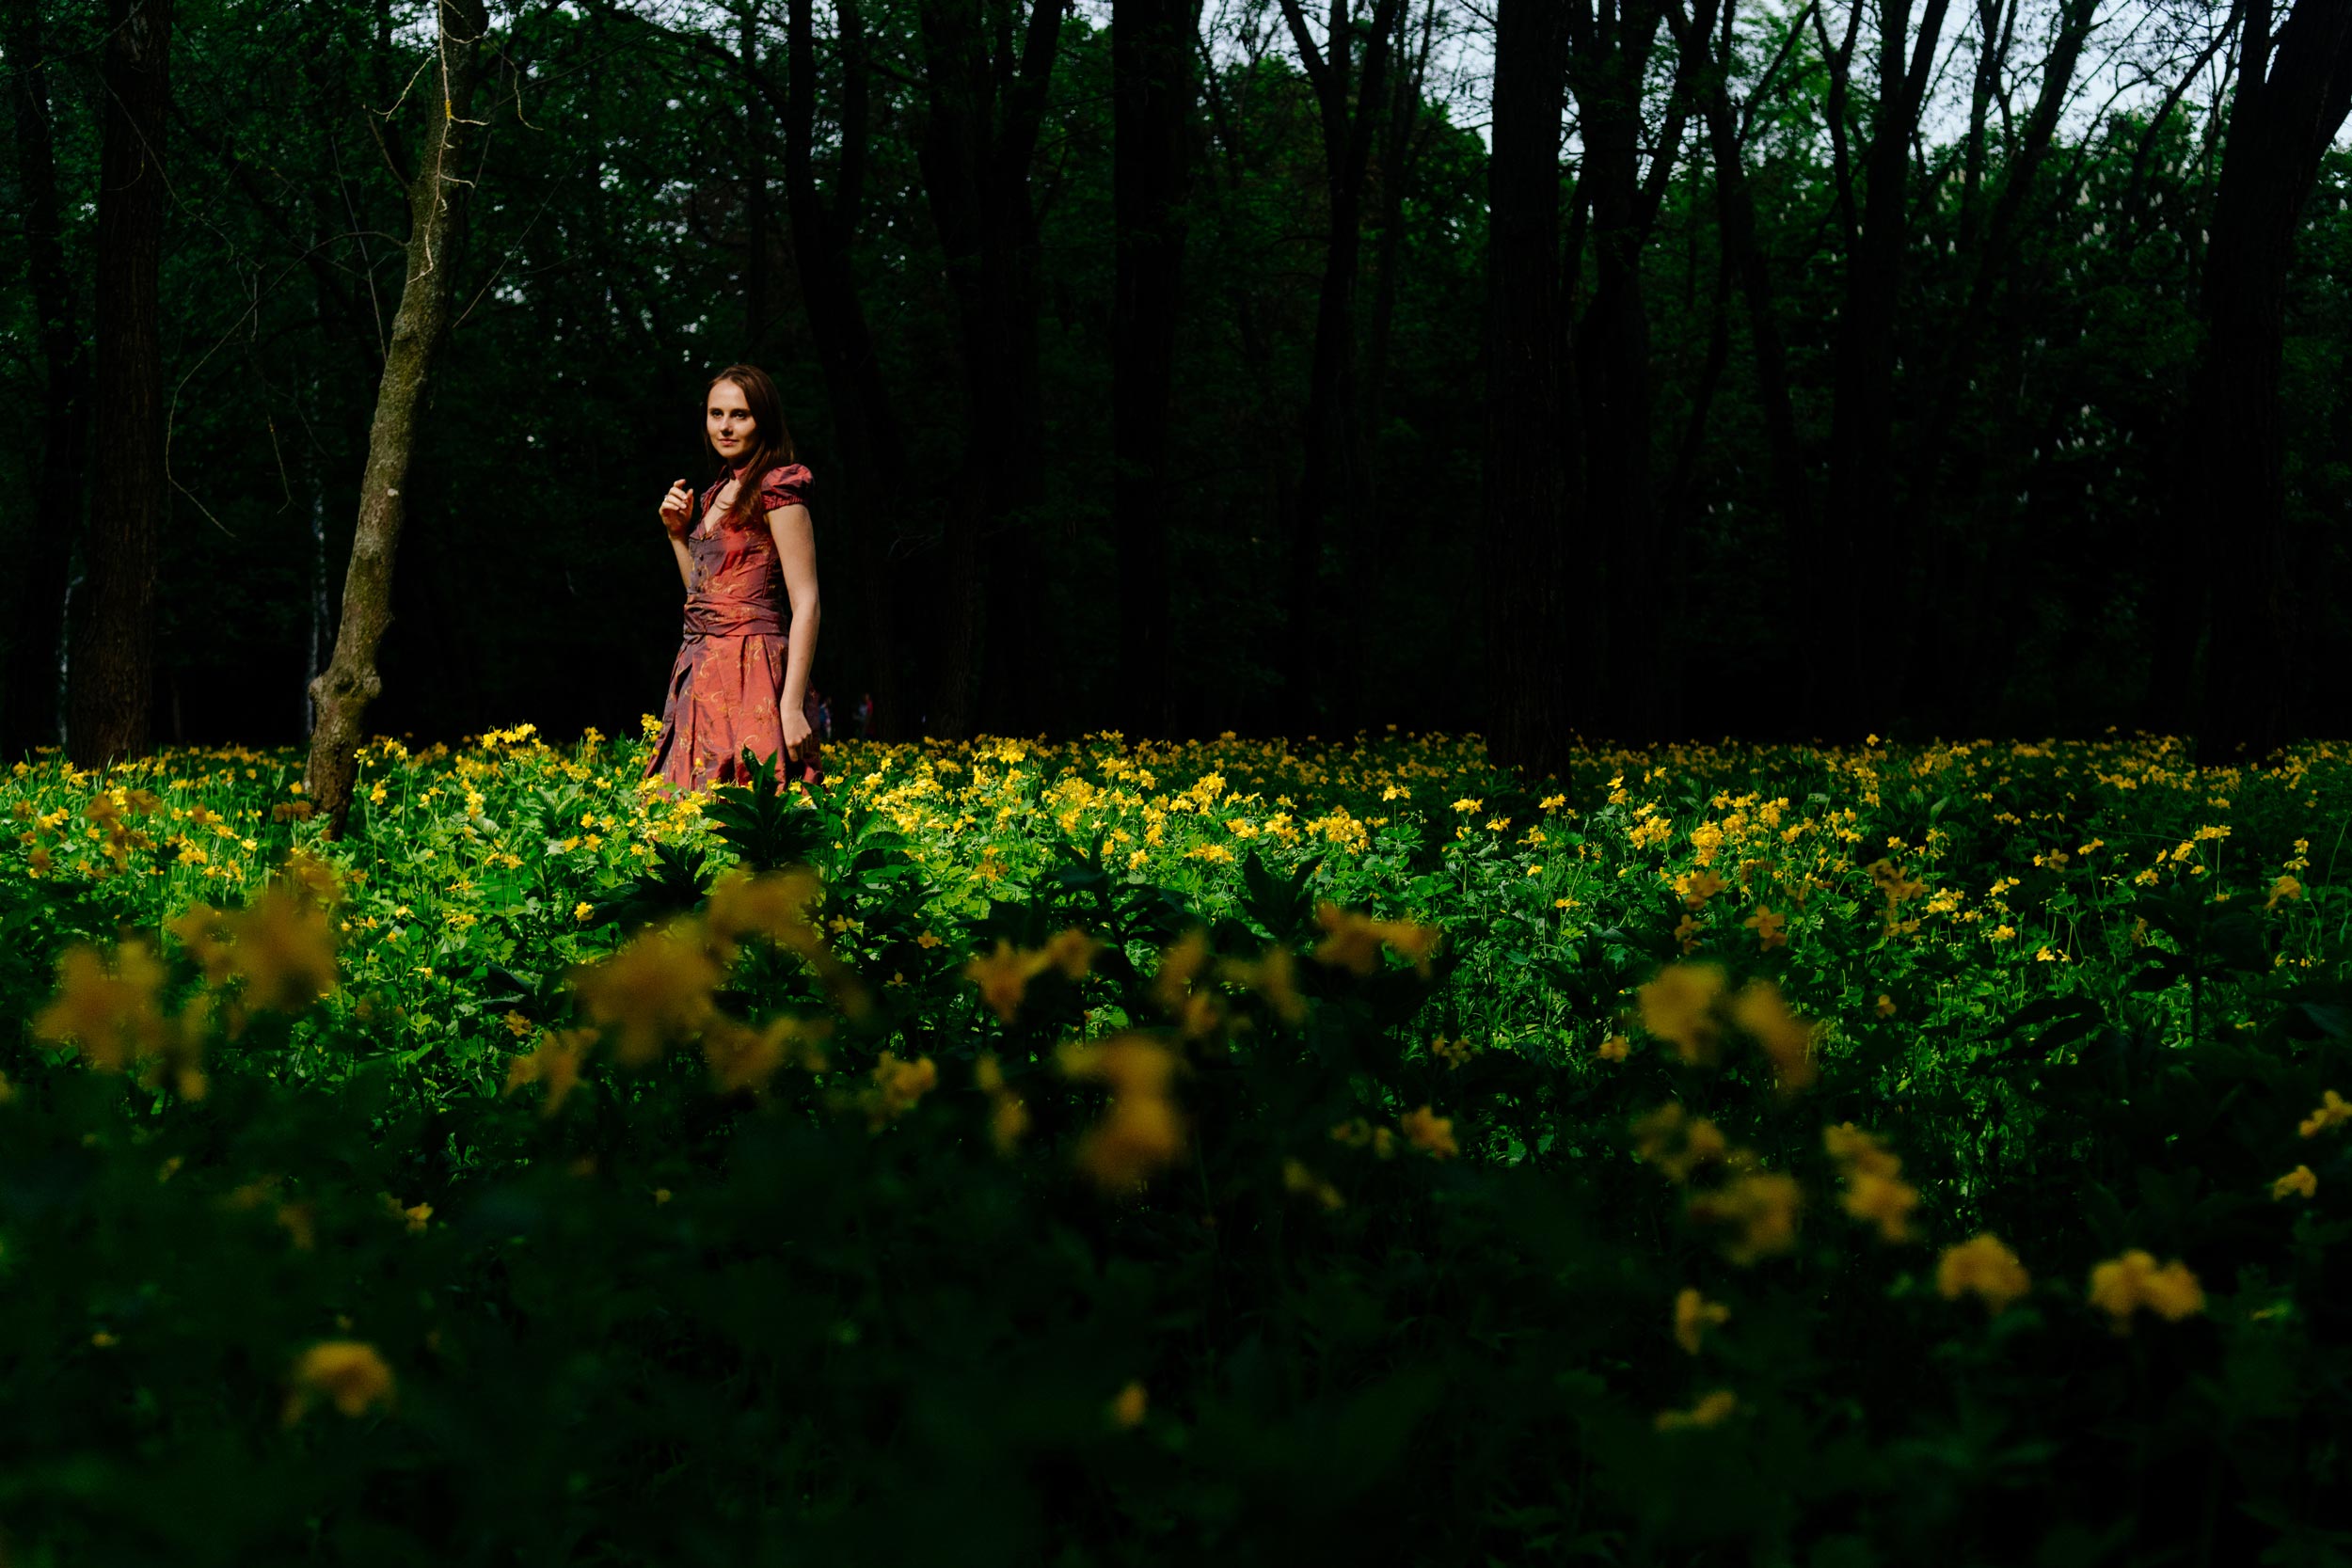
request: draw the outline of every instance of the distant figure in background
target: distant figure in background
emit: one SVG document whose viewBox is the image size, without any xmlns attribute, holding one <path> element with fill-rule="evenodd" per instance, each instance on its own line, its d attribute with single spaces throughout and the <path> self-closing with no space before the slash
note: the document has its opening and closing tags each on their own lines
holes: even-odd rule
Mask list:
<svg viewBox="0 0 2352 1568">
<path fill-rule="evenodd" d="M 820 712 L 808 682 L 820 621 L 812 524 L 804 499 L 813 475 L 798 462 L 773 383 L 759 368 L 738 363 L 717 373 L 705 396 L 706 440 L 722 466 L 717 478 L 698 496 L 681 480 L 672 485 L 659 511 L 687 593 L 682 644 L 672 670 L 661 722 L 644 777 L 663 779 L 675 792 L 745 781 L 741 752 L 775 760 L 779 779 L 814 784 L 821 777 Z"/>
<path fill-rule="evenodd" d="M 860 739 L 869 738 L 872 733 L 874 711 L 873 700 L 869 691 L 861 695 L 852 711 L 853 735 Z"/>
<path fill-rule="evenodd" d="M 830 741 L 833 737 L 833 718 L 829 701 L 822 693 L 813 693 L 817 712 L 816 732 L 818 741 Z"/>
</svg>

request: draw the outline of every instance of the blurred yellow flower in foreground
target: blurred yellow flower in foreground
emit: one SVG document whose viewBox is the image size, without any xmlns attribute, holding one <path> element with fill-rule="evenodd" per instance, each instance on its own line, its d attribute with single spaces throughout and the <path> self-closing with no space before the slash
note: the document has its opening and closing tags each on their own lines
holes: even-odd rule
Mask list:
<svg viewBox="0 0 2352 1568">
<path fill-rule="evenodd" d="M 1459 1152 L 1454 1133 L 1452 1118 L 1436 1117 L 1430 1106 L 1425 1105 L 1403 1115 L 1399 1121 L 1399 1129 L 1407 1141 L 1424 1153 L 1439 1159 L 1454 1158 Z"/>
<path fill-rule="evenodd" d="M 2324 1092 L 2322 1104 L 2298 1126 L 2300 1136 L 2310 1138 L 2352 1120 L 2352 1102 L 2348 1102 L 2333 1088 Z"/>
<path fill-rule="evenodd" d="M 92 1066 L 118 1072 L 134 1059 L 163 1051 L 172 1033 L 157 999 L 166 973 L 142 942 L 133 939 L 118 944 L 111 968 L 97 948 L 82 943 L 67 950 L 57 961 L 57 994 L 31 1022 L 37 1037 L 78 1044 Z"/>
<path fill-rule="evenodd" d="M 712 1015 L 711 994 L 722 974 L 687 921 L 641 934 L 611 957 L 574 972 L 573 984 L 590 1019 L 614 1034 L 614 1055 L 625 1064 L 639 1067 L 654 1059 L 667 1042 L 691 1035 Z"/>
<path fill-rule="evenodd" d="M 510 1094 L 527 1084 L 539 1083 L 547 1088 L 541 1115 L 553 1117 L 580 1079 L 581 1065 L 588 1046 L 593 1042 L 593 1034 L 585 1029 L 544 1032 L 534 1051 L 510 1059 L 504 1092 Z"/>
<path fill-rule="evenodd" d="M 1411 961 L 1417 972 L 1425 977 L 1430 972 L 1430 958 L 1440 934 L 1437 928 L 1407 921 L 1378 920 L 1326 902 L 1317 904 L 1316 921 L 1327 934 L 1312 951 L 1317 960 L 1328 966 L 1343 968 L 1362 977 L 1375 972 L 1380 948 L 1385 944 Z"/>
<path fill-rule="evenodd" d="M 1140 1187 L 1151 1174 L 1176 1159 L 1184 1145 L 1184 1119 L 1168 1093 L 1180 1060 L 1169 1047 L 1142 1036 L 1127 1035 L 1095 1042 L 1068 1042 L 1057 1052 L 1057 1062 L 1064 1076 L 1105 1082 L 1113 1092 L 1106 1117 L 1080 1140 L 1075 1156 L 1079 1167 L 1108 1192 L 1129 1192 Z"/>
<path fill-rule="evenodd" d="M 1996 1315 L 2030 1291 L 2031 1278 L 2013 1251 L 1989 1231 L 1946 1249 L 1939 1260 L 1936 1276 L 1937 1291 L 1947 1299 L 1956 1300 L 1964 1294 L 1975 1294 L 1984 1302 L 1990 1313 Z"/>
<path fill-rule="evenodd" d="M 2197 1276 L 2177 1259 L 2160 1266 L 2151 1253 L 2135 1248 L 2111 1260 L 2098 1264 L 2091 1273 L 2088 1295 L 2089 1303 L 2110 1314 L 2116 1333 L 2128 1332 L 2133 1316 L 2143 1307 L 2169 1321 L 2177 1322 L 2203 1311 L 2205 1297 Z"/>
<path fill-rule="evenodd" d="M 2271 1186 L 2271 1195 L 2274 1200 L 2282 1199 L 2292 1196 L 2309 1199 L 2316 1194 L 2316 1176 L 2308 1165 L 2298 1164 L 2295 1169 L 2276 1180 Z"/>
<path fill-rule="evenodd" d="M 1714 1011 L 1725 990 L 1725 974 L 1718 964 L 1703 963 L 1671 963 L 1636 991 L 1642 1027 L 1649 1033 L 1675 1045 L 1685 1063 L 1710 1064 L 1716 1059 L 1720 1027 Z"/>
<path fill-rule="evenodd" d="M 1729 1320 L 1729 1307 L 1722 1303 L 1708 1302 L 1696 1288 L 1685 1288 L 1677 1295 L 1674 1310 L 1674 1338 L 1686 1354 L 1695 1355 L 1699 1353 L 1705 1329 L 1711 1326 L 1719 1326 Z"/>
<path fill-rule="evenodd" d="M 1131 1429 L 1141 1423 L 1148 1410 L 1148 1395 L 1140 1381 L 1131 1381 L 1109 1402 L 1108 1414 L 1112 1424 L 1121 1429 Z"/>
<path fill-rule="evenodd" d="M 1748 983 L 1734 999 L 1730 1010 L 1733 1021 L 1757 1042 L 1772 1064 L 1778 1088 L 1785 1094 L 1811 1087 L 1819 1074 L 1811 1055 L 1817 1028 L 1790 1011 L 1773 982 L 1760 977 Z"/>
<path fill-rule="evenodd" d="M 321 1398 L 326 1399 L 345 1417 L 357 1417 L 376 1406 L 391 1404 L 395 1394 L 395 1381 L 390 1369 L 373 1345 L 358 1340 L 330 1340 L 313 1344 L 297 1358 L 293 1369 L 293 1385 L 283 1412 L 286 1424 L 296 1422 Z"/>
<path fill-rule="evenodd" d="M 1670 1410 L 1659 1412 L 1654 1419 L 1655 1429 L 1661 1433 L 1698 1428 L 1711 1428 L 1722 1424 L 1737 1412 L 1739 1407 L 1736 1396 L 1728 1389 L 1718 1389 L 1704 1395 L 1690 1411 Z"/>
<path fill-rule="evenodd" d="M 1803 1189 L 1793 1177 L 1778 1172 L 1754 1171 L 1737 1176 L 1715 1191 L 1692 1196 L 1688 1210 L 1693 1219 L 1724 1227 L 1724 1254 L 1731 1262 L 1745 1266 L 1766 1256 L 1789 1252 L 1795 1245 L 1804 1196 Z"/>
</svg>

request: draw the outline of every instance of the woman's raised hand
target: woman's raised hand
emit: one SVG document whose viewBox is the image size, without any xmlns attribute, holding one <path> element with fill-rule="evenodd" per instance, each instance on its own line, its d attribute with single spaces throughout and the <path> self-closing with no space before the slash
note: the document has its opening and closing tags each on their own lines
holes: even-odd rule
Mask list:
<svg viewBox="0 0 2352 1568">
<path fill-rule="evenodd" d="M 674 538 L 683 537 L 691 524 L 694 495 L 684 479 L 673 483 L 660 507 L 660 514 L 663 528 Z"/>
</svg>

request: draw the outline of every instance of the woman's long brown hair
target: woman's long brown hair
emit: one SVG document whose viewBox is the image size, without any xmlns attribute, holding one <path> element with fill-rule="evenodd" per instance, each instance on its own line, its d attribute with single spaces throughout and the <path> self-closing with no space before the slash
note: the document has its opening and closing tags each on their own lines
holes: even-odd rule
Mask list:
<svg viewBox="0 0 2352 1568">
<path fill-rule="evenodd" d="M 754 365 L 738 363 L 718 372 L 705 390 L 706 420 L 709 390 L 724 380 L 739 388 L 755 422 L 753 450 L 740 470 L 745 477 L 721 523 L 723 528 L 738 529 L 751 527 L 760 521 L 758 479 L 774 467 L 796 462 L 796 450 L 773 382 L 764 371 Z M 723 480 L 730 466 L 721 457 L 720 476 Z M 714 457 L 719 456 L 715 448 L 709 448 Z"/>
</svg>

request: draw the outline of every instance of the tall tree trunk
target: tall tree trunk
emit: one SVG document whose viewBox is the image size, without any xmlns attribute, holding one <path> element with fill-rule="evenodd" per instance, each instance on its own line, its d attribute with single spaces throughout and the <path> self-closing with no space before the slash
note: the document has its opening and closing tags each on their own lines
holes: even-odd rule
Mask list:
<svg viewBox="0 0 2352 1568">
<path fill-rule="evenodd" d="M 1881 15 L 1874 119 L 1864 154 L 1861 205 L 1847 261 L 1845 286 L 1833 350 L 1833 409 L 1823 548 L 1809 567 L 1820 594 L 1814 611 L 1822 626 L 1866 621 L 1892 636 L 1909 597 L 1903 568 L 1909 558 L 1902 499 L 1892 494 L 1897 315 L 1909 234 L 1909 154 L 1947 7 L 1947 0 L 1926 0 L 1915 40 L 1910 39 L 1911 0 L 1884 0 Z M 1888 725 L 1901 666 L 1891 646 L 1810 666 L 1828 684 L 1815 692 L 1814 721 L 1825 734 L 1843 735 Z"/>
<path fill-rule="evenodd" d="M 2298 601 L 2289 575 L 2280 399 L 2287 274 L 2322 158 L 2352 107 L 2352 8 L 2335 0 L 2296 0 L 2265 56 L 2259 44 L 2267 29 L 2249 24 L 2213 218 L 2201 298 L 2206 331 L 2185 412 L 2183 437 L 2189 471 L 2175 501 L 2169 571 L 2209 576 L 2212 586 L 2211 636 L 2196 729 L 2200 756 L 2212 762 L 2240 752 L 2256 759 L 2284 740 L 2296 675 L 2291 665 Z"/>
<path fill-rule="evenodd" d="M 919 15 L 930 97 L 917 159 L 945 258 L 961 350 L 965 412 L 964 483 L 946 526 L 946 593 L 931 715 L 937 734 L 968 736 L 985 703 L 989 721 L 1017 731 L 1028 728 L 1040 687 L 1039 620 L 1034 608 L 1034 512 L 1044 492 L 1043 420 L 1038 332 L 1040 245 L 1028 175 L 1068 0 L 1033 0 L 1017 43 L 1009 15 L 992 40 L 979 0 L 922 0 Z"/>
<path fill-rule="evenodd" d="M 1319 582 L 1327 532 L 1332 512 L 1353 513 L 1362 471 L 1356 384 L 1356 295 L 1361 248 L 1361 204 L 1364 182 L 1402 0 L 1375 0 L 1359 69 L 1355 56 L 1352 0 L 1330 0 L 1323 49 L 1312 39 L 1299 0 L 1280 0 L 1281 9 L 1317 101 L 1325 161 L 1328 228 L 1311 356 L 1302 469 L 1296 496 L 1287 589 L 1287 642 L 1283 661 L 1285 716 L 1293 728 L 1309 729 L 1315 724 L 1321 625 Z"/>
<path fill-rule="evenodd" d="M 1728 94 L 1737 8 L 1724 5 L 1720 34 L 1691 23 L 1677 4 L 1670 11 L 1687 70 L 1694 59 L 1701 68 L 1693 78 L 1693 90 L 1708 129 L 1716 184 L 1719 242 L 1739 286 L 1748 320 L 1756 397 L 1763 421 L 1772 497 L 1781 517 L 1783 553 L 1793 563 L 1813 558 L 1815 531 L 1771 264 L 1760 241 L 1755 200 L 1744 160 L 1744 140 Z"/>
<path fill-rule="evenodd" d="M 458 204 L 469 188 L 460 172 L 487 17 L 483 0 L 439 0 L 436 13 L 443 115 L 430 116 L 431 92 L 426 93 L 427 128 L 421 155 L 406 182 L 411 228 L 405 250 L 405 280 L 376 398 L 334 652 L 326 671 L 311 684 L 316 717 L 305 776 L 310 796 L 335 833 L 345 826 L 367 708 L 382 689 L 375 657 L 391 618 L 392 576 L 406 510 L 400 492 L 406 483 L 423 388 L 446 327 L 452 283 L 451 239 Z"/>
<path fill-rule="evenodd" d="M 0 701 L 0 759 L 18 757 L 32 746 L 56 744 L 59 736 L 58 665 L 68 570 L 80 511 L 87 429 L 87 359 L 63 246 L 47 71 L 39 6 L 25 3 L 8 6 L 4 46 L 15 71 L 11 104 L 20 186 L 23 190 L 31 291 L 45 381 L 42 440 L 31 530 L 14 593 L 13 632 Z"/>
<path fill-rule="evenodd" d="M 1376 152 L 1378 217 L 1370 320 L 1366 330 L 1360 426 L 1367 443 L 1378 442 L 1385 428 L 1390 404 L 1391 349 L 1406 220 L 1406 200 L 1422 120 L 1422 94 L 1438 20 L 1436 0 L 1424 0 L 1418 45 L 1407 52 L 1406 31 L 1411 20 L 1400 12 L 1395 55 L 1406 67 L 1392 71 L 1393 85 L 1380 129 Z M 1346 729 L 1364 729 L 1379 717 L 1374 705 L 1375 645 L 1388 629 L 1381 618 L 1391 547 L 1388 514 L 1382 481 L 1391 465 L 1372 459 L 1364 466 L 1346 551 L 1347 653 L 1343 680 L 1335 694 Z"/>
<path fill-rule="evenodd" d="M 1559 129 L 1565 100 L 1564 32 L 1555 0 L 1498 0 L 1492 106 L 1486 345 L 1486 408 L 1481 574 L 1489 629 L 1489 750 L 1496 761 L 1543 774 L 1563 769 L 1573 736 L 1572 673 L 1579 670 L 1566 590 L 1569 487 L 1564 467 L 1560 247 Z"/>
<path fill-rule="evenodd" d="M 868 131 L 869 71 L 862 12 L 855 0 L 835 0 L 843 78 L 839 160 L 830 194 L 820 190 L 813 157 L 816 68 L 810 0 L 790 0 L 787 14 L 787 87 L 783 107 L 788 214 L 797 269 L 834 419 L 842 471 L 828 490 L 828 531 L 851 540 L 857 555 L 860 619 L 863 623 L 878 738 L 914 733 L 904 710 L 898 631 L 900 578 L 888 546 L 901 524 L 900 479 L 907 464 L 902 441 L 849 257 L 860 220 Z"/>
<path fill-rule="evenodd" d="M 1169 728 L 1168 435 L 1179 293 L 1186 229 L 1182 208 L 1188 182 L 1196 91 L 1193 62 L 1200 0 L 1115 0 L 1112 19 L 1116 258 L 1113 332 L 1114 524 L 1120 623 L 1119 662 L 1122 705 L 1141 735 L 1164 736 Z"/>
<path fill-rule="evenodd" d="M 105 93 L 97 242 L 95 385 L 105 391 L 109 439 L 93 485 L 86 546 L 91 604 L 72 657 L 68 748 L 75 764 L 86 768 L 146 754 L 152 701 L 152 618 L 160 536 L 167 505 L 159 302 L 160 258 L 167 196 L 164 166 L 172 0 L 112 0 L 101 72 Z"/>
<path fill-rule="evenodd" d="M 743 130 L 741 176 L 745 183 L 744 216 L 746 234 L 743 357 L 755 360 L 762 355 L 775 314 L 767 240 L 771 225 L 769 174 L 765 139 L 747 104 Z M 747 73 L 758 71 L 757 8 L 748 7 L 739 20 L 739 53 Z"/>
</svg>

